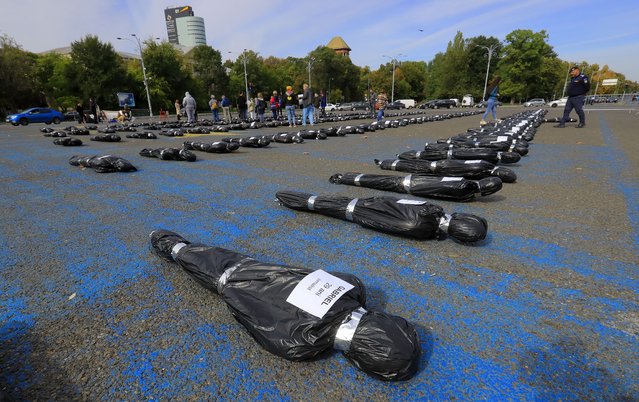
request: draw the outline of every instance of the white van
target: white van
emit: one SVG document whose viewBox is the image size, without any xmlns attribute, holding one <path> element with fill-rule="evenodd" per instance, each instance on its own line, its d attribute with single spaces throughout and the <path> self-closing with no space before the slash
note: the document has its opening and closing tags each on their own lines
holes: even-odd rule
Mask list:
<svg viewBox="0 0 639 402">
<path fill-rule="evenodd" d="M 400 102 L 405 105 L 406 108 L 414 108 L 416 104 L 416 103 L 414 99 L 398 99 L 397 102 Z"/>
<path fill-rule="evenodd" d="M 463 96 L 461 106 L 464 107 L 472 107 L 474 104 L 474 99 L 472 95 L 471 94 L 467 94 Z"/>
</svg>

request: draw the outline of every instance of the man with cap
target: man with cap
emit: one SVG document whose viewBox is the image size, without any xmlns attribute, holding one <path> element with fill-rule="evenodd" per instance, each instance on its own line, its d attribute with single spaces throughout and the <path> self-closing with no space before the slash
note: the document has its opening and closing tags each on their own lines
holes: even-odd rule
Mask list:
<svg viewBox="0 0 639 402">
<path fill-rule="evenodd" d="M 571 79 L 567 89 L 568 98 L 564 110 L 563 116 L 559 124 L 554 126 L 558 128 L 565 128 L 565 122 L 569 120 L 569 116 L 573 108 L 574 108 L 579 118 L 579 122 L 576 127 L 581 128 L 585 126 L 585 115 L 583 111 L 583 107 L 585 96 L 588 92 L 590 88 L 590 83 L 588 77 L 580 72 L 580 67 L 576 65 L 570 68 L 570 73 Z"/>
</svg>

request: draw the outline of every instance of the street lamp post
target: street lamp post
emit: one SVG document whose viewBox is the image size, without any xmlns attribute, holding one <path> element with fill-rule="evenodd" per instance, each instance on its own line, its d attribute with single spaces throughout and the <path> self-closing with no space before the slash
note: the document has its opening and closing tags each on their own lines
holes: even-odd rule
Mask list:
<svg viewBox="0 0 639 402">
<path fill-rule="evenodd" d="M 248 89 L 248 83 L 247 64 L 247 60 L 246 53 L 247 49 L 244 49 L 241 55 L 243 63 L 244 72 L 245 84 L 245 94 L 247 107 L 247 109 L 250 102 L 250 95 Z M 228 51 L 228 53 L 233 53 L 235 52 Z"/>
<path fill-rule="evenodd" d="M 315 60 L 315 58 L 309 56 L 308 61 L 308 69 L 309 87 L 313 88 L 312 87 L 311 82 L 311 66 L 312 64 Z"/>
<path fill-rule="evenodd" d="M 149 116 L 151 117 L 153 116 L 151 102 L 150 95 L 147 78 L 146 74 L 146 70 L 144 62 L 141 42 L 139 38 L 136 34 L 131 34 L 136 40 L 135 42 L 131 39 L 127 38 L 118 37 L 115 39 L 122 40 L 128 40 L 132 42 L 137 43 L 140 54 L 141 63 L 142 67 L 143 75 L 143 80 L 145 88 L 148 103 L 149 111 Z"/>
<path fill-rule="evenodd" d="M 396 65 L 398 62 L 397 57 L 406 56 L 400 53 L 395 57 L 394 57 L 383 55 L 383 57 L 387 57 L 387 58 L 391 59 L 392 63 L 393 63 L 392 74 L 392 83 L 391 98 L 391 102 L 394 102 L 394 95 L 395 77 L 395 73 Z"/>
<path fill-rule="evenodd" d="M 491 59 L 492 55 L 497 48 L 497 44 L 494 44 L 490 46 L 476 45 L 477 46 L 486 49 L 488 53 L 487 72 L 486 72 L 484 89 L 483 94 L 482 100 L 485 101 L 486 99 L 487 82 L 489 74 L 490 66 Z"/>
<path fill-rule="evenodd" d="M 331 85 L 331 83 L 333 79 L 331 76 L 329 79 L 328 87 L 327 102 L 328 103 L 330 103 Z"/>
</svg>

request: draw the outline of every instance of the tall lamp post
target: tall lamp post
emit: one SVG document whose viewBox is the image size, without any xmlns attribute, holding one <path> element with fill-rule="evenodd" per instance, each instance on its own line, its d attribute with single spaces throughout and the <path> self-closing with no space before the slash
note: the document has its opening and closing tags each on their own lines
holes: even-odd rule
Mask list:
<svg viewBox="0 0 639 402">
<path fill-rule="evenodd" d="M 247 64 L 247 60 L 246 53 L 247 49 L 244 49 L 242 53 L 240 54 L 242 58 L 244 71 L 245 85 L 245 92 L 246 100 L 247 108 L 250 102 L 250 95 L 248 89 L 248 83 Z M 228 53 L 233 53 L 235 52 L 228 51 Z"/>
<path fill-rule="evenodd" d="M 400 53 L 396 57 L 386 56 L 388 55 L 383 55 L 383 57 L 387 57 L 387 58 L 391 59 L 392 63 L 393 63 L 392 74 L 392 83 L 391 98 L 391 102 L 394 102 L 394 93 L 395 77 L 395 73 L 396 65 L 399 61 L 396 59 L 399 57 L 406 56 Z"/>
<path fill-rule="evenodd" d="M 308 69 L 309 87 L 313 88 L 312 87 L 311 82 L 311 68 L 312 64 L 315 60 L 315 58 L 309 56 L 308 61 Z"/>
<path fill-rule="evenodd" d="M 142 68 L 143 74 L 143 80 L 145 88 L 148 103 L 149 111 L 149 116 L 151 117 L 153 116 L 150 96 L 147 78 L 146 74 L 146 70 L 144 62 L 141 42 L 139 38 L 135 33 L 130 35 L 135 38 L 135 41 L 129 38 L 118 37 L 115 39 L 122 40 L 127 40 L 137 44 L 139 49 Z M 160 38 L 155 38 L 158 39 Z"/>
<path fill-rule="evenodd" d="M 329 79 L 328 87 L 327 102 L 328 103 L 330 103 L 331 85 L 331 83 L 333 79 L 331 76 Z"/>
<path fill-rule="evenodd" d="M 489 74 L 490 66 L 492 55 L 499 45 L 495 44 L 494 44 L 490 46 L 476 45 L 477 46 L 486 49 L 488 53 L 487 72 L 486 70 L 485 82 L 482 100 L 484 101 L 486 100 L 486 96 L 487 84 Z"/>
</svg>

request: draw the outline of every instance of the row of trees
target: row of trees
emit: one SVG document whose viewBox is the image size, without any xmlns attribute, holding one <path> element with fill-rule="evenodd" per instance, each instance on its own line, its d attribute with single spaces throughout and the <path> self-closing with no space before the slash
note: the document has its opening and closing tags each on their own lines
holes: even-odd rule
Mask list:
<svg viewBox="0 0 639 402">
<path fill-rule="evenodd" d="M 395 65 L 390 61 L 374 69 L 354 65 L 348 57 L 340 56 L 327 47 L 319 46 L 304 58 L 261 57 L 259 53 L 249 50 L 239 54 L 224 55 L 210 46 L 199 46 L 184 55 L 167 42 L 144 41 L 143 53 L 153 109 L 170 109 L 175 99 L 181 99 L 187 90 L 204 105 L 211 94 L 235 98 L 245 87 L 245 74 L 253 95 L 260 91 L 266 95 L 275 90 L 281 93 L 288 84 L 299 90 L 310 79 L 314 89 L 328 91 L 331 102 L 363 99 L 370 89 L 391 91 L 393 72 L 395 68 L 394 98 L 430 99 L 459 97 L 469 93 L 480 99 L 483 94 L 489 50 L 491 50 L 490 76 L 501 75 L 500 91 L 503 101 L 518 102 L 534 97 L 554 98 L 562 94 L 571 62 L 560 60 L 547 41 L 546 31 L 516 30 L 506 36 L 503 42 L 494 37 L 479 36 L 465 39 L 459 31 L 444 51 L 435 55 L 432 61 L 400 61 Z M 44 105 L 67 109 L 94 96 L 105 109 L 117 107 L 116 92 L 133 92 L 140 105 L 146 105 L 142 71 L 139 60 L 124 60 L 112 46 L 91 35 L 72 43 L 69 56 L 55 53 L 36 54 L 25 51 L 7 35 L 0 37 L 0 114 L 34 105 Z M 639 84 L 626 80 L 624 75 L 598 65 L 581 62 L 582 71 L 590 75 L 593 83 L 608 78 L 618 78 L 620 84 L 616 87 L 599 87 L 597 93 L 639 91 Z"/>
</svg>

